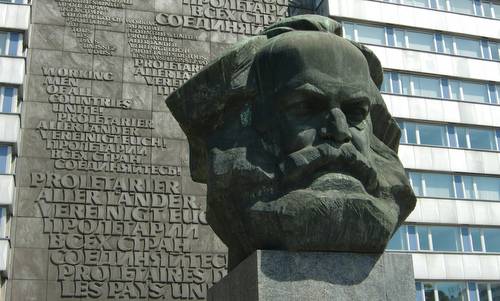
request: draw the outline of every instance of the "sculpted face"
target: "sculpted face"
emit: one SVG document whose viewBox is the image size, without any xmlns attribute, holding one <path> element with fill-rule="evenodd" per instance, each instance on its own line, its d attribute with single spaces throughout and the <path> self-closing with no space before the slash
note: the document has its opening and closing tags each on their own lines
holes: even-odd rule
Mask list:
<svg viewBox="0 0 500 301">
<path fill-rule="evenodd" d="M 317 167 L 306 164 L 300 164 L 300 160 L 305 158 L 320 149 L 334 152 L 331 157 L 338 157 L 338 160 L 350 161 L 355 158 L 366 162 L 370 156 L 370 141 L 373 134 L 370 116 L 370 108 L 374 98 L 382 97 L 371 79 L 367 63 L 360 51 L 347 41 L 337 36 L 325 34 L 311 38 L 306 32 L 303 35 L 294 34 L 293 38 L 297 45 L 291 50 L 288 42 L 282 41 L 273 45 L 272 50 L 261 55 L 257 60 L 260 81 L 265 83 L 273 82 L 272 86 L 262 85 L 262 95 L 264 104 L 259 108 L 266 112 L 256 112 L 274 123 L 268 130 L 274 131 L 279 140 L 281 155 L 285 160 L 281 165 L 285 184 L 291 184 L 315 177 L 316 167 L 320 173 L 338 169 L 344 162 L 323 162 Z M 345 173 L 360 173 L 355 175 L 364 184 L 367 191 L 374 191 L 378 186 L 375 172 L 366 164 L 360 163 L 357 170 L 341 170 Z M 333 49 L 326 55 L 318 55 L 318 49 Z M 354 157 L 340 159 L 346 152 Z M 274 118 L 266 118 L 271 111 Z M 334 164 L 338 166 L 328 166 Z"/>
<path fill-rule="evenodd" d="M 308 31 L 293 31 L 254 40 L 257 49 L 252 58 L 247 83 L 251 88 L 231 95 L 223 91 L 217 99 L 228 97 L 223 108 L 216 119 L 208 113 L 203 127 L 186 129 L 192 150 L 191 159 L 204 157 L 192 155 L 206 151 L 208 196 L 207 203 L 207 218 L 213 229 L 229 248 L 229 266 L 230 270 L 257 249 L 276 249 L 298 251 L 325 251 L 382 253 L 392 234 L 414 208 L 416 200 L 392 143 L 400 132 L 386 109 L 374 79 L 373 67 L 363 49 L 332 33 Z M 212 127 L 205 139 L 198 140 L 205 128 Z M 198 121 L 204 116 L 201 109 L 193 114 Z M 173 107 L 173 112 L 185 110 L 185 104 L 178 102 L 183 106 Z M 202 75 L 199 82 L 205 83 L 210 76 Z M 220 66 L 228 66 L 221 63 L 211 75 L 219 74 Z M 213 108 L 217 103 L 211 103 L 205 110 Z M 232 57 L 229 61 L 246 62 Z M 241 69 L 233 73 L 240 75 Z"/>
</svg>

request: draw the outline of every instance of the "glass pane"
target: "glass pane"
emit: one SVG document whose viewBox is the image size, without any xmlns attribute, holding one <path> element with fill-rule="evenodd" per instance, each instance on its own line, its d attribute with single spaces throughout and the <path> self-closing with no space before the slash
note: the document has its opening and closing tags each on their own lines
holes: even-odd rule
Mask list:
<svg viewBox="0 0 500 301">
<path fill-rule="evenodd" d="M 381 92 L 391 93 L 390 84 L 390 73 L 386 72 L 384 72 L 383 83 L 381 88 Z"/>
<path fill-rule="evenodd" d="M 463 176 L 462 179 L 464 183 L 465 191 L 465 198 L 468 199 L 476 199 L 476 197 L 473 185 L 472 177 L 468 176 Z"/>
<path fill-rule="evenodd" d="M 500 301 L 500 283 L 492 283 L 491 286 L 492 301 Z"/>
<path fill-rule="evenodd" d="M 411 182 L 411 184 L 415 194 L 418 196 L 423 196 L 421 174 L 412 172 L 410 172 L 409 175 Z"/>
<path fill-rule="evenodd" d="M 486 17 L 492 17 L 491 10 L 491 6 L 489 2 L 486 2 L 482 1 L 483 11 L 483 15 Z M 481 15 L 481 12 L 476 12 L 476 15 Z"/>
<path fill-rule="evenodd" d="M 492 6 L 495 18 L 500 19 L 500 4 L 491 3 L 493 4 L 491 4 Z"/>
<path fill-rule="evenodd" d="M 450 10 L 454 12 L 468 14 L 474 14 L 473 4 L 473 0 L 452 0 L 448 3 L 450 3 Z"/>
<path fill-rule="evenodd" d="M 456 55 L 460 55 L 464 56 L 481 58 L 481 52 L 480 41 L 461 38 L 455 38 L 455 40 L 457 51 Z"/>
<path fill-rule="evenodd" d="M 405 35 L 403 30 L 395 30 L 396 46 L 397 47 L 406 48 Z"/>
<path fill-rule="evenodd" d="M 467 130 L 468 129 L 464 128 L 457 127 L 456 130 L 458 143 L 458 147 L 463 148 L 469 148 L 467 141 Z"/>
<path fill-rule="evenodd" d="M 423 226 L 419 226 L 417 227 L 418 239 L 419 237 L 420 250 L 430 250 L 429 240 L 428 235 L 428 227 Z"/>
<path fill-rule="evenodd" d="M 500 55 L 499 50 L 498 43 L 489 42 L 492 58 L 494 60 L 500 60 Z"/>
<path fill-rule="evenodd" d="M 421 77 L 413 76 L 412 78 L 414 85 L 414 94 L 419 96 L 428 97 L 438 98 L 441 97 L 440 89 L 440 80 L 436 78 Z"/>
<path fill-rule="evenodd" d="M 425 182 L 425 190 L 426 188 L 425 196 L 432 197 L 439 197 L 450 198 L 454 197 L 452 179 L 451 175 L 442 174 L 438 174 L 426 173 L 422 174 Z"/>
<path fill-rule="evenodd" d="M 459 233 L 458 228 L 454 227 L 430 227 L 432 237 L 433 249 L 435 251 L 460 251 L 461 249 L 459 239 Z"/>
<path fill-rule="evenodd" d="M 421 282 L 417 282 L 415 283 L 416 295 L 416 301 L 422 301 L 424 300 L 424 296 L 422 288 L 422 284 Z"/>
<path fill-rule="evenodd" d="M 480 149 L 487 149 L 491 150 L 496 149 L 495 144 L 495 137 L 494 132 L 489 130 L 475 129 L 469 129 L 469 132 L 471 148 Z"/>
<path fill-rule="evenodd" d="M 470 230 L 471 234 L 473 251 L 480 252 L 482 252 L 483 251 L 481 241 L 481 230 L 477 228 L 473 228 Z"/>
<path fill-rule="evenodd" d="M 477 197 L 478 199 L 489 200 L 500 200 L 500 179 L 496 178 L 488 177 L 474 177 L 474 179 L 477 189 L 478 196 Z"/>
<path fill-rule="evenodd" d="M 485 283 L 478 283 L 477 286 L 478 286 L 479 296 L 479 301 L 489 301 L 488 296 L 488 285 Z"/>
<path fill-rule="evenodd" d="M 445 133 L 445 129 L 443 126 L 433 125 L 426 125 L 420 124 L 418 125 L 420 140 L 420 144 L 446 146 Z"/>
<path fill-rule="evenodd" d="M 486 252 L 500 252 L 500 229 L 483 229 L 485 248 Z"/>
<path fill-rule="evenodd" d="M 454 53 L 453 46 L 453 40 L 451 36 L 444 36 L 443 39 L 444 43 L 444 47 L 445 53 L 449 54 L 453 54 Z"/>
<path fill-rule="evenodd" d="M 406 236 L 406 228 L 405 226 L 401 226 L 394 234 L 387 246 L 388 251 L 389 250 L 408 250 L 408 248 Z"/>
<path fill-rule="evenodd" d="M 407 136 L 407 142 L 411 144 L 415 144 L 417 143 L 416 138 L 416 124 L 414 123 L 407 122 L 405 124 Z"/>
<path fill-rule="evenodd" d="M 1 146 L 0 144 L 0 174 L 4 174 L 8 173 L 9 162 L 8 161 L 8 147 L 6 146 Z"/>
<path fill-rule="evenodd" d="M 449 82 L 451 93 L 451 99 L 455 99 L 457 100 L 461 99 L 460 90 L 460 83 L 457 81 L 451 81 Z"/>
<path fill-rule="evenodd" d="M 357 26 L 358 34 L 358 41 L 364 43 L 374 44 L 379 45 L 385 45 L 385 29 L 382 27 L 367 26 L 358 24 Z"/>
<path fill-rule="evenodd" d="M 409 31 L 407 31 L 406 34 L 408 38 L 408 48 L 417 50 L 430 51 L 434 51 L 434 35 L 425 33 Z"/>
<path fill-rule="evenodd" d="M 350 23 L 343 23 L 344 35 L 345 38 L 352 40 L 354 40 L 354 24 Z"/>
<path fill-rule="evenodd" d="M 436 288 L 438 292 L 439 300 L 442 301 L 467 301 L 467 294 L 466 287 L 465 283 L 457 282 L 440 282 L 435 284 Z"/>
<path fill-rule="evenodd" d="M 466 101 L 479 102 L 488 103 L 488 94 L 487 89 L 488 91 L 487 85 L 468 82 L 462 82 L 463 93 L 465 102 Z"/>
<path fill-rule="evenodd" d="M 434 285 L 431 283 L 424 283 L 424 289 L 425 297 L 425 301 L 436 301 L 434 294 Z"/>
<path fill-rule="evenodd" d="M 461 234 L 463 251 L 466 252 L 471 252 L 472 250 L 470 235 L 470 232 L 468 228 L 467 227 L 463 227 L 462 229 L 461 227 Z"/>
<path fill-rule="evenodd" d="M 402 94 L 407 95 L 412 95 L 411 90 L 410 82 L 411 76 L 407 75 L 401 75 L 402 93 Z"/>
<path fill-rule="evenodd" d="M 20 40 L 21 35 L 18 33 L 10 33 L 10 39 L 8 55 L 12 56 L 16 56 L 20 54 L 18 52 Z"/>
<path fill-rule="evenodd" d="M 14 88 L 4 88 L 3 102 L 1 108 L 0 107 L 1 111 L 0 112 L 8 113 L 12 113 L 13 112 L 15 91 Z"/>
<path fill-rule="evenodd" d="M 0 32 L 0 55 L 4 55 L 6 52 L 6 45 L 7 41 L 8 33 L 2 32 Z"/>
<path fill-rule="evenodd" d="M 420 7 L 429 7 L 428 2 L 427 0 L 401 0 L 402 5 L 403 4 L 415 6 Z"/>
</svg>

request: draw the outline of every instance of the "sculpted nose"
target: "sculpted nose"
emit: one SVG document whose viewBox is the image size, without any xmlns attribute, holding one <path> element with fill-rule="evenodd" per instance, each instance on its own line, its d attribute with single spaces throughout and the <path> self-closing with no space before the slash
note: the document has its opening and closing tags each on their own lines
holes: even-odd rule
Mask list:
<svg viewBox="0 0 500 301">
<path fill-rule="evenodd" d="M 330 111 L 327 117 L 326 124 L 321 130 L 322 137 L 328 139 L 332 139 L 338 143 L 342 143 L 349 142 L 352 138 L 346 118 L 343 112 L 338 108 L 334 108 L 330 110 Z"/>
</svg>

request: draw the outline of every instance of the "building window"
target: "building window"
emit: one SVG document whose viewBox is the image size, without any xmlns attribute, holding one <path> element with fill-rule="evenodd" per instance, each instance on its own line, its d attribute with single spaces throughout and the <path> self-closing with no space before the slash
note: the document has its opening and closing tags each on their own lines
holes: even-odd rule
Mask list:
<svg viewBox="0 0 500 301">
<path fill-rule="evenodd" d="M 477 299 L 469 299 L 470 294 L 468 294 L 468 286 L 465 282 L 455 281 L 441 281 L 437 282 L 423 281 L 416 282 L 417 296 L 417 301 L 471 301 Z"/>
<path fill-rule="evenodd" d="M 18 92 L 17 88 L 11 87 L 4 87 L 0 86 L 0 113 L 17 113 L 18 97 Z"/>
<path fill-rule="evenodd" d="M 454 175 L 442 173 L 417 172 L 411 171 L 408 173 L 413 190 L 418 197 L 450 198 L 484 200 L 500 201 L 500 178 L 495 177 L 479 176 Z"/>
<path fill-rule="evenodd" d="M 7 56 L 22 56 L 23 50 L 23 36 L 21 33 L 13 32 L 4 32 L 0 31 L 0 55 Z"/>
<path fill-rule="evenodd" d="M 436 32 L 411 30 L 386 26 L 385 27 L 368 24 L 363 24 L 348 22 L 343 22 L 343 31 L 346 38 L 354 40 L 358 42 L 376 45 L 405 48 L 415 50 L 450 54 L 468 57 L 500 61 L 500 56 L 497 43 L 489 40 L 480 40 L 443 34 Z"/>
<path fill-rule="evenodd" d="M 483 228 L 448 226 L 409 225 L 402 225 L 393 235 L 387 246 L 387 250 L 404 251 L 418 251 L 468 253 L 500 253 L 500 228 Z"/>
<path fill-rule="evenodd" d="M 8 237 L 7 236 L 7 228 L 6 230 L 7 224 L 7 212 L 6 208 L 2 207 L 0 207 L 0 239 Z"/>
<path fill-rule="evenodd" d="M 13 170 L 13 164 L 12 147 L 5 145 L 0 145 L 0 174 L 11 174 Z"/>
<path fill-rule="evenodd" d="M 416 290 L 417 301 L 494 301 L 498 301 L 500 296 L 500 282 L 483 282 L 467 281 L 469 282 L 461 281 L 439 281 L 435 282 L 427 281 L 417 281 L 415 286 Z"/>
<path fill-rule="evenodd" d="M 398 121 L 398 124 L 401 129 L 402 133 L 400 141 L 401 144 L 410 144 L 438 146 L 467 149 L 486 150 L 496 151 L 500 149 L 497 140 L 497 136 L 500 136 L 500 132 L 493 129 L 483 128 L 468 128 L 451 125 L 447 125 L 426 123 L 417 123 L 405 121 Z"/>
<path fill-rule="evenodd" d="M 27 0 L 0 0 L 0 3 L 9 3 L 22 4 L 26 4 L 27 2 Z"/>
<path fill-rule="evenodd" d="M 411 96 L 444 99 L 448 99 L 480 103 L 497 104 L 499 97 L 500 86 L 495 83 L 477 82 L 418 75 L 401 73 L 393 71 L 384 71 L 384 82 L 381 89 L 383 93 L 399 94 Z"/>
</svg>

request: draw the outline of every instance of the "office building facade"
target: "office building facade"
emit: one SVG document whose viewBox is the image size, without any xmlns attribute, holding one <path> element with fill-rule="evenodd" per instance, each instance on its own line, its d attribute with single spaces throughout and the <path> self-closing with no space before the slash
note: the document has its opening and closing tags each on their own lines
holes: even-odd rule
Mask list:
<svg viewBox="0 0 500 301">
<path fill-rule="evenodd" d="M 15 169 L 20 140 L 20 112 L 22 104 L 25 70 L 25 62 L 30 14 L 30 8 L 27 2 L 22 0 L 1 0 L 0 5 L 0 275 L 1 281 L 0 300 L 6 299 L 8 278 L 10 271 L 11 246 L 10 241 L 11 234 L 10 227 L 16 192 Z"/>
<path fill-rule="evenodd" d="M 412 253 L 418 301 L 447 300 L 491 301 L 500 300 L 500 122 L 500 60 L 499 56 L 500 26 L 500 3 L 492 1 L 452 0 L 398 0 L 382 1 L 360 0 L 329 0 L 329 15 L 342 22 L 345 37 L 365 44 L 377 54 L 384 68 L 383 96 L 392 114 L 398 121 L 403 132 L 399 154 L 418 199 L 417 207 L 387 246 L 390 251 Z"/>
</svg>

